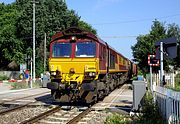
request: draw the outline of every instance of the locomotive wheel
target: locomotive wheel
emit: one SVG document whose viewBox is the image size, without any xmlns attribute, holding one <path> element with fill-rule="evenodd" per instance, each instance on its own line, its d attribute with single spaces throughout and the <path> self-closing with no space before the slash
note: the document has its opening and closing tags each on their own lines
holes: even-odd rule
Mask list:
<svg viewBox="0 0 180 124">
<path fill-rule="evenodd" d="M 57 92 L 59 92 L 55 90 L 51 90 L 51 94 L 54 99 L 56 100 L 58 97 L 57 96 Z"/>
<path fill-rule="evenodd" d="M 96 104 L 98 101 L 98 95 L 97 86 L 94 91 L 95 92 L 94 101 Z"/>
<path fill-rule="evenodd" d="M 106 97 L 109 93 L 110 92 L 109 87 L 106 87 L 105 91 L 105 95 Z"/>
</svg>

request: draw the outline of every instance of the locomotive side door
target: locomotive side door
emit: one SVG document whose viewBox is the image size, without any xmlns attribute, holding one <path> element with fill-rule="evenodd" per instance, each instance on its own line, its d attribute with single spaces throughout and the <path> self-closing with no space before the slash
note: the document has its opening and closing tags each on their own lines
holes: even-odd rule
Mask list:
<svg viewBox="0 0 180 124">
<path fill-rule="evenodd" d="M 99 67 L 100 65 L 100 70 L 104 70 L 102 71 L 106 73 L 106 53 L 107 55 L 106 51 L 106 47 L 104 45 L 100 45 L 100 49 L 99 58 L 100 63 Z"/>
</svg>

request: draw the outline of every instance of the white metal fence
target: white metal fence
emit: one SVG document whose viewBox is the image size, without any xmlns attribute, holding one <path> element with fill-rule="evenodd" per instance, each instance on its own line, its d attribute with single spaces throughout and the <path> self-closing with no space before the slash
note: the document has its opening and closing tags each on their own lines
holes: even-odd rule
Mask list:
<svg viewBox="0 0 180 124">
<path fill-rule="evenodd" d="M 175 80 L 174 82 L 175 78 L 173 77 L 177 76 L 173 73 L 165 73 L 164 76 L 165 74 L 165 79 L 166 85 L 174 88 L 175 86 Z M 160 73 L 153 73 L 152 76 L 152 81 L 153 85 L 158 85 L 156 86 L 160 85 Z M 149 83 L 150 81 L 150 74 L 146 75 L 146 78 Z"/>
<path fill-rule="evenodd" d="M 153 85 L 153 89 L 154 99 L 157 104 L 159 108 L 161 113 L 162 113 L 163 118 L 165 118 L 168 123 L 169 124 L 180 124 L 180 92 L 173 91 L 169 89 L 162 87 Z"/>
</svg>

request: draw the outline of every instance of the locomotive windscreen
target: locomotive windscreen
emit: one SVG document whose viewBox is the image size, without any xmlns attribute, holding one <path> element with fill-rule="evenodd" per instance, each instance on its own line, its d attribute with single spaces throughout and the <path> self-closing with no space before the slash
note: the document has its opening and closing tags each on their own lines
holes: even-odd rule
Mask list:
<svg viewBox="0 0 180 124">
<path fill-rule="evenodd" d="M 72 44 L 70 43 L 54 43 L 53 46 L 52 57 L 70 57 L 71 53 Z"/>
<path fill-rule="evenodd" d="M 95 57 L 96 53 L 96 46 L 95 42 L 77 42 L 76 44 L 76 48 L 75 53 L 76 57 Z"/>
</svg>

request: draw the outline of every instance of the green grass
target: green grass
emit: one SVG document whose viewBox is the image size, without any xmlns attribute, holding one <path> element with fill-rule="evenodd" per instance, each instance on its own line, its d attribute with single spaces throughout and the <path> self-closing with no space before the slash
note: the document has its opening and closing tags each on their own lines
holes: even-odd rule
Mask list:
<svg viewBox="0 0 180 124">
<path fill-rule="evenodd" d="M 8 80 L 9 78 L 8 77 L 4 75 L 0 75 L 0 80 Z"/>
<path fill-rule="evenodd" d="M 175 78 L 175 90 L 180 92 L 180 77 L 176 77 L 178 78 Z"/>
<path fill-rule="evenodd" d="M 175 88 L 174 88 L 171 86 L 166 86 L 164 87 L 175 91 L 180 92 L 180 77 L 176 77 L 175 80 Z"/>
<path fill-rule="evenodd" d="M 12 90 L 23 89 L 30 88 L 30 83 L 25 81 L 21 81 L 23 82 L 12 82 L 7 84 L 11 85 L 12 89 Z M 32 83 L 32 87 L 35 88 L 40 88 L 41 86 L 41 82 L 39 81 L 34 82 L 36 83 Z"/>
<path fill-rule="evenodd" d="M 129 118 L 120 114 L 114 113 L 116 114 L 113 114 L 107 117 L 106 120 L 105 124 L 132 124 L 132 120 Z"/>
</svg>

